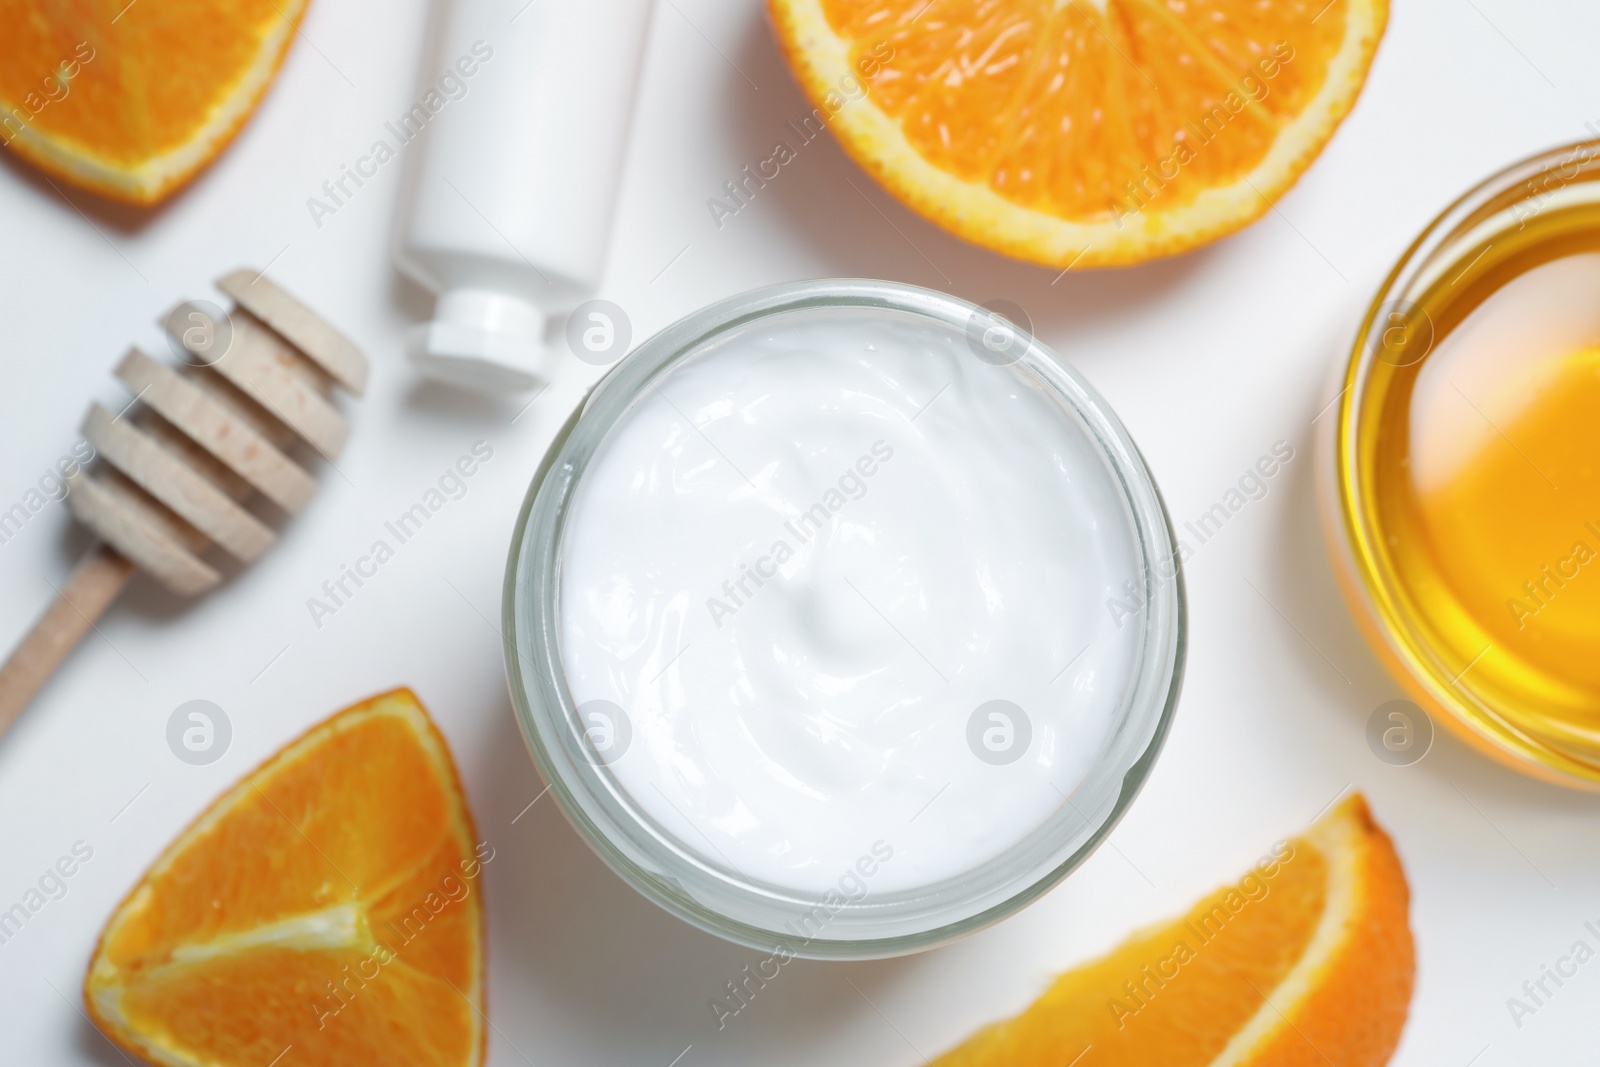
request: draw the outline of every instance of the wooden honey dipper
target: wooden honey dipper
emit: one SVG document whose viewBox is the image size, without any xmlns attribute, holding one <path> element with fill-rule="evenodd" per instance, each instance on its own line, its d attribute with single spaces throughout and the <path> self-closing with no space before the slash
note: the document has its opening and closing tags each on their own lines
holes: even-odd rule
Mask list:
<svg viewBox="0 0 1600 1067">
<path fill-rule="evenodd" d="M 219 322 L 193 303 L 180 304 L 162 323 L 186 354 L 186 365 L 176 369 L 132 347 L 113 372 L 136 395 L 129 418 L 92 403 L 81 430 L 101 459 L 92 475 L 81 468 L 65 479 L 70 510 L 100 538 L 59 591 L 54 601 L 0 669 L 0 732 L 7 728 L 138 569 L 147 572 L 174 593 L 192 597 L 215 587 L 223 575 L 200 556 L 213 543 L 242 564 L 251 562 L 275 540 L 275 531 L 244 506 L 258 494 L 289 515 L 298 514 L 316 490 L 314 477 L 286 453 L 300 440 L 328 460 L 338 455 L 348 435 L 348 423 L 332 402 L 335 384 L 359 396 L 365 388 L 369 365 L 352 342 L 263 275 L 244 268 L 217 280 L 218 288 L 234 300 L 236 307 Z"/>
</svg>

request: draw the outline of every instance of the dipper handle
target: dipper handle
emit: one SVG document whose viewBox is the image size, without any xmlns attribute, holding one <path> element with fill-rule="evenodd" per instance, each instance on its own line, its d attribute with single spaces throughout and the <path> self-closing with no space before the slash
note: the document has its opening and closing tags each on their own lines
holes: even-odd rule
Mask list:
<svg viewBox="0 0 1600 1067">
<path fill-rule="evenodd" d="M 97 544 L 81 561 L 55 599 L 0 669 L 0 735 L 4 732 L 119 593 L 136 569 L 134 564 L 105 544 Z"/>
</svg>

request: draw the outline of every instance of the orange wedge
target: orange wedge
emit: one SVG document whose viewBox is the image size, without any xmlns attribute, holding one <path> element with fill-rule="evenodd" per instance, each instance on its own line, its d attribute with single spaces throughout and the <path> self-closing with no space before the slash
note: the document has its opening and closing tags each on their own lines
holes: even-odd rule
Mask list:
<svg viewBox="0 0 1600 1067">
<path fill-rule="evenodd" d="M 1414 984 L 1414 947 L 1408 923 L 1409 890 L 1392 844 L 1357 794 L 1313 825 L 1303 836 L 1276 846 L 1246 877 L 1203 900 L 1181 919 L 1136 934 L 1107 956 L 1060 976 L 1043 996 L 1015 1018 L 986 1028 L 934 1062 L 935 1067 L 1277 1067 L 1372 1067 L 1386 1063 L 1399 1041 Z"/>
<path fill-rule="evenodd" d="M 1357 98 L 1387 20 L 1387 0 L 768 0 L 782 48 L 816 107 L 805 126 L 830 126 L 855 160 L 912 209 L 969 241 L 1021 259 L 1058 267 L 1129 264 L 1184 251 L 1237 230 L 1264 213 L 1318 155 Z"/>
<path fill-rule="evenodd" d="M 479 843 L 444 740 L 412 693 L 402 688 L 345 709 L 287 746 L 213 803 L 158 859 L 115 912 L 101 936 L 84 985 L 89 1014 L 115 1044 L 152 1062 L 175 1067 L 317 1067 L 356 1064 L 461 1067 L 483 1063 L 484 1037 L 481 877 L 494 851 Z"/>
<path fill-rule="evenodd" d="M 0 7 L 0 141 L 45 171 L 101 195 L 143 206 L 160 202 L 208 163 L 231 139 L 253 111 L 278 68 L 304 12 L 307 0 L 11 0 Z"/>
</svg>

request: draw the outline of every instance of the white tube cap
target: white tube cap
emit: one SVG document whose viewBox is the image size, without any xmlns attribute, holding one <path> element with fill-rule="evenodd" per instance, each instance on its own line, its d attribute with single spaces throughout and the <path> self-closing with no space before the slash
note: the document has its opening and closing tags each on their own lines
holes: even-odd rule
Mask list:
<svg viewBox="0 0 1600 1067">
<path fill-rule="evenodd" d="M 444 293 L 437 302 L 434 321 L 413 328 L 408 337 L 408 354 L 413 365 L 429 378 L 472 389 L 526 391 L 551 380 L 553 360 L 543 341 L 545 314 L 533 304 L 517 296 L 486 289 L 457 289 Z"/>
</svg>

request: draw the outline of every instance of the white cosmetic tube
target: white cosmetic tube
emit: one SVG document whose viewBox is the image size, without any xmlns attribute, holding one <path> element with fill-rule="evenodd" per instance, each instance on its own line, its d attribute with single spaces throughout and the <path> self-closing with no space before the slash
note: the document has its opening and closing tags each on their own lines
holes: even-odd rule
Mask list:
<svg viewBox="0 0 1600 1067">
<path fill-rule="evenodd" d="M 593 295 L 602 274 L 652 0 L 438 0 L 418 104 L 400 125 L 421 127 L 411 157 L 395 250 L 398 268 L 437 295 L 434 321 L 415 327 L 407 341 L 410 359 L 428 377 L 485 390 L 527 390 L 550 380 L 561 353 L 545 347 L 546 320 Z"/>
</svg>

